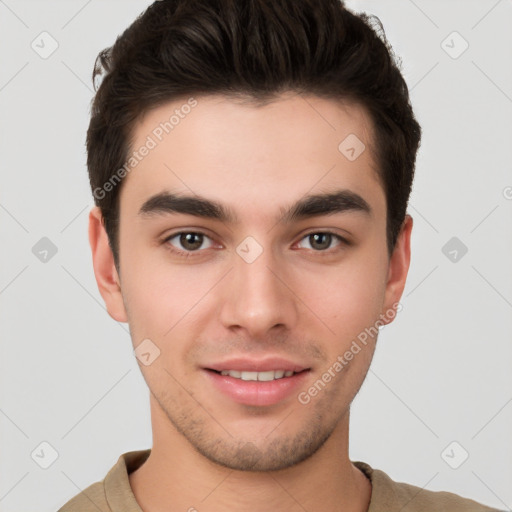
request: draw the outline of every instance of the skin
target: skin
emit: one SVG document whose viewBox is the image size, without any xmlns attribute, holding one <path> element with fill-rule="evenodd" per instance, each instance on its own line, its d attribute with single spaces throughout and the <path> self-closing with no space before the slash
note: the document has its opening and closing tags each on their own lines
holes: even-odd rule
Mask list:
<svg viewBox="0 0 512 512">
<path fill-rule="evenodd" d="M 396 305 L 402 295 L 410 262 L 411 217 L 407 215 L 391 258 L 386 245 L 386 197 L 372 157 L 372 124 L 363 107 L 305 95 L 285 94 L 263 108 L 241 103 L 224 96 L 199 96 L 197 106 L 127 175 L 120 191 L 120 268 L 117 272 L 98 208 L 91 210 L 89 234 L 96 280 L 109 314 L 117 321 L 129 323 L 134 348 L 149 337 L 161 353 L 148 367 L 138 362 L 149 388 L 154 447 L 146 463 L 128 477 L 135 496 L 144 511 L 177 510 L 221 511 L 316 510 L 367 511 L 372 485 L 352 463 L 348 455 L 350 406 L 369 369 L 377 338 L 369 338 L 366 346 L 306 405 L 299 402 L 296 393 L 271 406 L 250 406 L 237 403 L 209 384 L 201 368 L 231 356 L 262 358 L 271 355 L 299 361 L 311 369 L 299 391 L 307 390 L 351 345 L 352 341 Z M 225 204 L 240 218 L 233 224 L 181 214 L 141 216 L 138 210 L 149 197 L 163 191 L 201 196 Z M 279 222 L 281 210 L 308 194 L 341 189 L 355 191 L 371 205 L 372 215 L 351 211 L 309 218 L 289 224 Z M 133 148 L 139 148 L 158 125 L 186 101 L 175 101 L 148 112 L 135 127 Z M 186 258 L 170 251 L 194 252 L 178 238 L 163 240 L 181 231 L 207 234 L 195 257 Z M 337 147 L 352 132 L 367 146 L 355 161 L 349 161 Z M 248 236 L 252 236 L 264 250 L 250 265 L 236 253 L 236 247 Z M 307 235 L 332 231 L 352 242 L 347 246 L 335 238 L 323 248 Z"/>
</svg>

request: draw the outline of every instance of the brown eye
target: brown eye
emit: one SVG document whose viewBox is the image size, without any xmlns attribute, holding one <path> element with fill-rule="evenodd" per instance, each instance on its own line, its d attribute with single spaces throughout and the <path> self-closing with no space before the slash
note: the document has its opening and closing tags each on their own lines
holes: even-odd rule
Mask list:
<svg viewBox="0 0 512 512">
<path fill-rule="evenodd" d="M 211 247 L 211 243 L 206 247 L 202 247 L 205 241 L 210 239 L 205 234 L 196 232 L 180 232 L 172 235 L 164 241 L 173 247 L 172 248 L 178 252 L 197 252 L 200 248 L 205 249 Z"/>
<path fill-rule="evenodd" d="M 305 240 L 309 242 L 310 247 L 305 248 L 310 248 L 317 252 L 323 252 L 330 248 L 338 245 L 347 244 L 347 242 L 340 236 L 334 233 L 326 232 L 315 232 L 307 235 L 303 238 L 301 242 Z M 339 242 L 333 246 L 333 241 Z"/>
<path fill-rule="evenodd" d="M 310 242 L 313 248 L 321 250 L 327 249 L 331 245 L 332 239 L 332 235 L 327 233 L 318 233 L 309 235 Z"/>
</svg>

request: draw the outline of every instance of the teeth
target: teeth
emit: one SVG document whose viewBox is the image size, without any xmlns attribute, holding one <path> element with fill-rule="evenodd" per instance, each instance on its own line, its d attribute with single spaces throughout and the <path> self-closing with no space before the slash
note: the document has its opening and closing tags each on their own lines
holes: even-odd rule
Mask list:
<svg viewBox="0 0 512 512">
<path fill-rule="evenodd" d="M 270 381 L 283 378 L 283 377 L 291 377 L 294 373 L 293 371 L 286 371 L 282 370 L 270 371 L 259 372 L 247 371 L 224 370 L 219 373 L 224 376 L 229 376 L 240 379 L 246 381 Z"/>
<path fill-rule="evenodd" d="M 273 371 L 267 371 L 265 372 L 259 372 L 257 376 L 258 380 L 261 381 L 271 381 L 275 379 L 275 372 Z"/>
<path fill-rule="evenodd" d="M 225 370 L 221 372 L 221 375 L 226 376 L 230 375 L 231 376 L 236 378 L 240 378 L 241 376 L 241 372 L 233 370 L 231 371 Z"/>
</svg>

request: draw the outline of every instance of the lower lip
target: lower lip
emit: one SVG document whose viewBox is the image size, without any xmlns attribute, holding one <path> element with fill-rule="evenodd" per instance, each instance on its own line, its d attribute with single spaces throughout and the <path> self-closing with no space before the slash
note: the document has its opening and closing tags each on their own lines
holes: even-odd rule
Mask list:
<svg viewBox="0 0 512 512">
<path fill-rule="evenodd" d="M 207 376 L 216 388 L 236 402 L 244 405 L 261 406 L 267 406 L 276 404 L 292 395 L 304 382 L 310 370 L 308 370 L 297 373 L 289 377 L 285 377 L 270 381 L 246 381 L 228 376 L 224 376 L 211 370 L 204 370 Z"/>
</svg>

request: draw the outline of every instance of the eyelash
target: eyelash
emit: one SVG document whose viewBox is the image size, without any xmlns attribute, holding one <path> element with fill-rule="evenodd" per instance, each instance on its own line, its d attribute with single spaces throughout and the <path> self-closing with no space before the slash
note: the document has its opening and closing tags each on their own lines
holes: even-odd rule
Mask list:
<svg viewBox="0 0 512 512">
<path fill-rule="evenodd" d="M 201 255 L 206 249 L 191 251 L 179 250 L 175 248 L 168 242 L 180 235 L 185 234 L 190 234 L 201 235 L 205 237 L 210 238 L 207 234 L 201 231 L 179 231 L 166 237 L 162 242 L 167 250 L 174 254 L 184 258 L 196 257 Z M 310 236 L 316 234 L 329 234 L 339 241 L 341 245 L 349 246 L 352 244 L 348 240 L 333 231 L 326 230 L 324 231 L 313 231 L 306 234 L 299 240 L 301 241 Z M 311 250 L 314 252 L 324 256 L 330 255 L 332 251 L 326 250 Z"/>
</svg>

